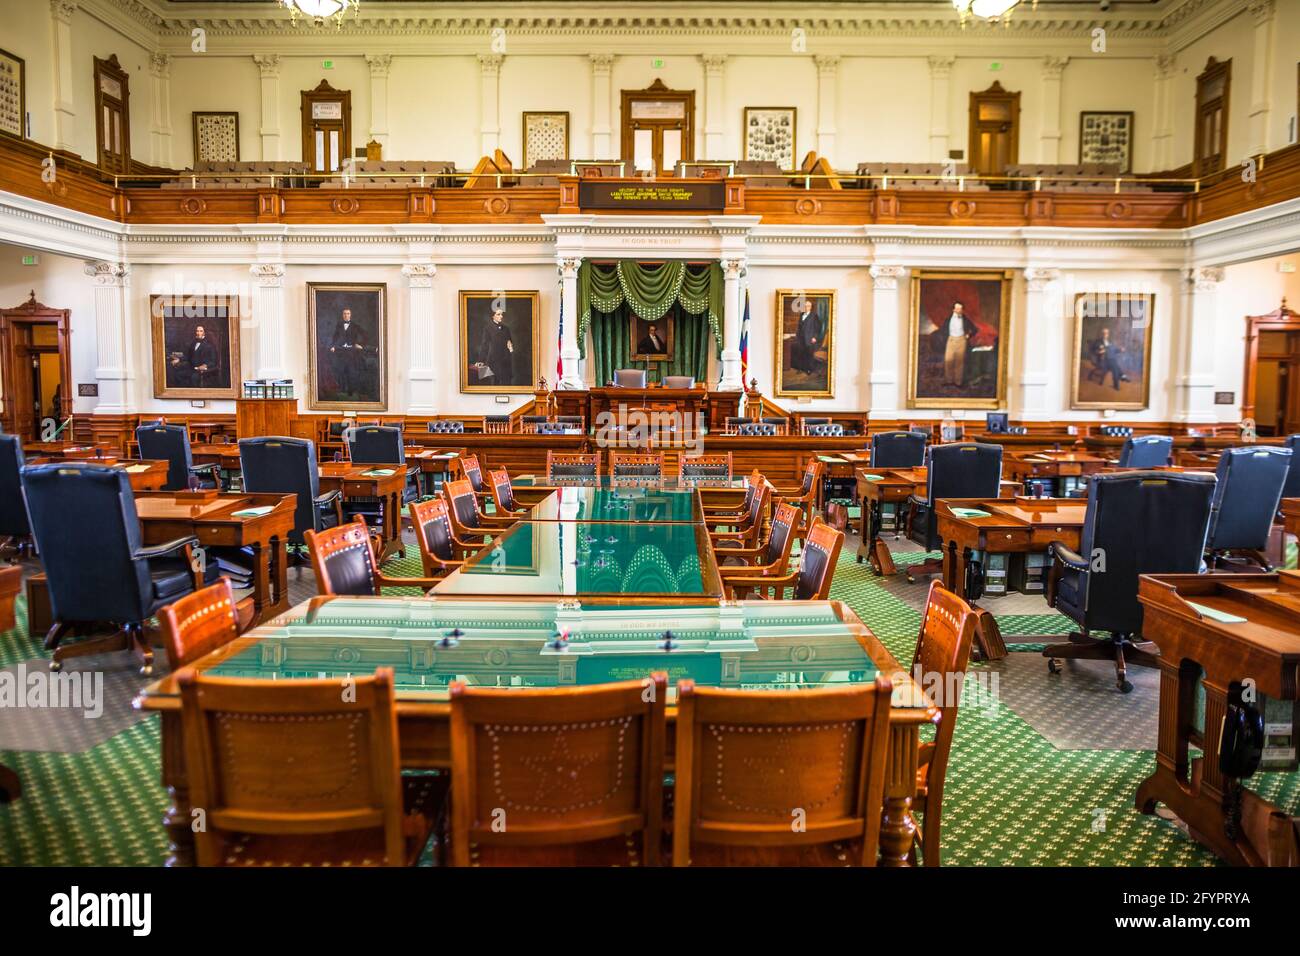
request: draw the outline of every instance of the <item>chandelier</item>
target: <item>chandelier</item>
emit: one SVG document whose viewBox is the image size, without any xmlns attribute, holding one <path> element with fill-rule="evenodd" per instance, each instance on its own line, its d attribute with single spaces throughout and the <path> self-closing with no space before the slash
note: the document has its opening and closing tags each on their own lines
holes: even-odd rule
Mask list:
<svg viewBox="0 0 1300 956">
<path fill-rule="evenodd" d="M 970 17 L 974 16 L 993 22 L 1001 20 L 1005 22 L 1011 14 L 1024 0 L 952 0 L 953 7 L 960 13 L 962 26 L 965 26 Z M 1038 0 L 1032 0 L 1032 6 L 1035 10 Z"/>
<path fill-rule="evenodd" d="M 333 20 L 337 28 L 340 28 L 345 14 L 351 9 L 354 16 L 358 15 L 360 0 L 277 0 L 281 5 L 288 9 L 295 24 L 300 15 L 310 17 L 316 26 L 321 26 L 326 19 Z"/>
</svg>

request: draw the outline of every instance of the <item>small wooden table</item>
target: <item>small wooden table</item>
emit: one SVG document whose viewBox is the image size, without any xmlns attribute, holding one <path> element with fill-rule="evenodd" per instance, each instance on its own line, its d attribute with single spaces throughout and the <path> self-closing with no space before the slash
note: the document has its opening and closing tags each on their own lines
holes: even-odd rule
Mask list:
<svg viewBox="0 0 1300 956">
<path fill-rule="evenodd" d="M 1051 481 L 1054 496 L 1062 497 L 1061 479 L 1082 478 L 1100 472 L 1109 464 L 1103 457 L 1082 452 L 1064 451 L 1043 451 L 1011 454 L 1004 457 L 1003 470 L 1006 477 L 1023 483 L 1033 479 Z"/>
<path fill-rule="evenodd" d="M 883 506 L 890 503 L 900 504 L 914 494 L 925 495 L 928 470 L 923 465 L 913 468 L 872 470 L 868 468 L 855 469 L 856 492 L 861 502 L 861 542 L 856 556 L 859 563 L 866 556 L 874 572 L 879 575 L 891 575 L 897 571 L 888 548 L 879 536 L 883 522 Z"/>
<path fill-rule="evenodd" d="M 1276 574 L 1143 575 L 1138 596 L 1144 608 L 1143 637 L 1159 645 L 1160 693 L 1156 770 L 1137 790 L 1135 804 L 1141 812 L 1151 814 L 1161 802 L 1186 822 L 1193 837 L 1234 866 L 1300 866 L 1300 818 L 1290 816 L 1238 782 L 1224 776 L 1219 769 L 1221 737 L 1231 683 L 1250 679 L 1257 694 L 1280 700 L 1295 701 L 1300 680 L 1300 571 L 1286 571 Z M 1196 728 L 1197 678 L 1205 691 L 1203 728 Z M 1222 622 L 1194 606 L 1246 619 L 1238 622 Z M 1204 756 L 1190 759 L 1189 747 L 1198 747 Z"/>
<path fill-rule="evenodd" d="M 329 462 L 319 464 L 320 486 L 322 493 L 338 490 L 344 498 L 373 498 L 381 500 L 382 517 L 381 533 L 383 544 L 379 560 L 382 564 L 394 553 L 404 557 L 405 551 L 400 534 L 402 497 L 406 481 L 406 468 L 402 465 L 357 465 L 347 462 Z"/>
</svg>

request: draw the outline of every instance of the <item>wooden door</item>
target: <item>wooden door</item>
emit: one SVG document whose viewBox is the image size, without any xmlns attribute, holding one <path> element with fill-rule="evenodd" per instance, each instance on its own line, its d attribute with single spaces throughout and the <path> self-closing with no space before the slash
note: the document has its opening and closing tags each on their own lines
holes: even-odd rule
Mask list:
<svg viewBox="0 0 1300 956">
<path fill-rule="evenodd" d="M 1300 315 L 1288 308 L 1284 299 L 1280 309 L 1264 315 L 1247 316 L 1246 352 L 1242 417 L 1254 421 L 1259 436 L 1273 436 L 1300 433 Z"/>
<path fill-rule="evenodd" d="M 350 91 L 335 90 L 326 80 L 322 80 L 316 89 L 301 92 L 302 130 L 303 142 L 302 157 L 310 172 L 321 174 L 338 172 L 351 156 L 351 126 Z"/>
<path fill-rule="evenodd" d="M 72 382 L 70 368 L 70 311 L 49 308 L 38 302 L 33 291 L 30 300 L 15 308 L 0 310 L 0 385 L 3 391 L 4 408 L 0 418 L 4 431 L 35 440 L 40 439 L 40 422 L 43 417 L 52 417 L 61 423 L 72 414 Z"/>
<path fill-rule="evenodd" d="M 1004 91 L 999 82 L 995 81 L 986 91 L 970 93 L 970 128 L 968 162 L 973 172 L 981 175 L 998 176 L 1004 175 L 1007 167 L 1018 163 L 1018 152 L 1020 93 Z"/>
<path fill-rule="evenodd" d="M 114 54 L 108 60 L 94 59 L 97 144 L 98 166 L 107 173 L 128 174 L 130 166 L 129 76 L 120 66 Z"/>
<path fill-rule="evenodd" d="M 677 91 L 669 89 L 658 79 L 644 90 L 622 90 L 622 118 L 621 157 L 636 174 L 643 172 L 652 165 L 656 174 L 669 176 L 673 174 L 678 161 L 694 161 L 695 91 Z"/>
<path fill-rule="evenodd" d="M 1194 157 L 1194 176 L 1203 176 L 1223 170 L 1226 161 L 1231 73 L 1231 60 L 1219 62 L 1211 56 L 1204 71 L 1197 79 Z"/>
</svg>

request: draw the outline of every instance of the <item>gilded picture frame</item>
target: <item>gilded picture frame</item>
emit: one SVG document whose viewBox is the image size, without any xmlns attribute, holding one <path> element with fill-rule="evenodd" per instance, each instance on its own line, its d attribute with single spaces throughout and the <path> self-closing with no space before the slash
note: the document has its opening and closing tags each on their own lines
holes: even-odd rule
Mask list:
<svg viewBox="0 0 1300 956">
<path fill-rule="evenodd" d="M 674 356 L 675 320 L 671 311 L 654 322 L 650 322 L 633 313 L 629 315 L 629 332 L 631 347 L 630 357 L 632 361 L 653 362 L 670 362 Z M 655 331 L 654 338 L 658 340 L 662 348 L 656 351 L 652 348 L 652 339 L 650 333 L 652 327 Z"/>
<path fill-rule="evenodd" d="M 307 286 L 309 381 L 308 405 L 314 409 L 349 411 L 382 411 L 387 409 L 387 283 L 328 283 L 308 282 Z"/>
<path fill-rule="evenodd" d="M 0 132 L 22 139 L 27 139 L 26 118 L 26 90 L 25 59 L 0 48 Z"/>
<path fill-rule="evenodd" d="M 153 392 L 154 398 L 215 400 L 238 398 L 242 381 L 239 336 L 241 317 L 239 296 L 177 295 L 150 295 L 150 310 Z"/>
<path fill-rule="evenodd" d="M 1013 272 L 1001 270 L 915 270 L 911 278 L 907 407 L 913 408 L 998 410 L 1006 405 L 1006 374 L 1010 345 L 1010 313 Z M 954 320 L 960 315 L 963 334 L 951 336 Z"/>
<path fill-rule="evenodd" d="M 459 294 L 460 357 L 460 389 L 461 393 L 534 394 L 539 374 L 540 291 L 508 291 L 462 290 Z M 502 314 L 501 323 L 494 321 L 497 310 Z M 498 326 L 505 331 L 495 331 Z"/>
<path fill-rule="evenodd" d="M 748 161 L 776 161 L 783 171 L 795 169 L 797 150 L 797 107 L 786 107 L 744 107 L 742 115 L 742 136 L 744 144 L 743 160 Z"/>
<path fill-rule="evenodd" d="M 570 159 L 570 115 L 568 111 L 523 111 L 522 118 L 524 161 L 524 169 L 530 168 L 538 161 Z M 562 129 L 563 139 L 562 151 L 555 148 L 559 137 L 556 131 Z"/>
<path fill-rule="evenodd" d="M 195 162 L 238 162 L 240 158 L 240 144 L 239 113 L 235 111 L 192 111 L 192 140 L 193 158 Z M 204 127 L 210 125 L 216 126 L 224 124 L 233 131 L 233 139 L 230 145 L 234 151 L 223 155 L 217 155 L 204 147 L 207 138 Z"/>
<path fill-rule="evenodd" d="M 774 393 L 777 397 L 802 398 L 834 398 L 836 328 L 836 290 L 800 290 L 778 289 L 775 302 Z"/>
<path fill-rule="evenodd" d="M 1074 328 L 1071 371 L 1071 408 L 1078 409 L 1144 410 L 1150 406 L 1150 377 L 1152 333 L 1155 320 L 1155 295 L 1149 294 L 1113 293 L 1098 291 L 1077 294 L 1074 301 Z"/>
</svg>

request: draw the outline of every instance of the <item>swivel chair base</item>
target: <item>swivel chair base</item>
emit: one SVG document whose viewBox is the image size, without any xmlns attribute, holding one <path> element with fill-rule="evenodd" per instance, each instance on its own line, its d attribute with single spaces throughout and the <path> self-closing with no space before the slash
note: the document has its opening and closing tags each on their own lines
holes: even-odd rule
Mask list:
<svg viewBox="0 0 1300 956">
<path fill-rule="evenodd" d="M 153 672 L 153 649 L 146 636 L 143 624 L 136 623 L 124 625 L 112 635 L 81 640 L 71 644 L 61 644 L 62 639 L 75 633 L 74 624 L 57 621 L 48 632 L 44 643 L 45 649 L 53 651 L 50 667 L 52 671 L 60 671 L 65 659 L 122 650 L 133 650 L 141 660 L 141 676 L 151 676 Z"/>
<path fill-rule="evenodd" d="M 1056 674 L 1060 672 L 1059 659 L 1114 660 L 1118 689 L 1125 694 L 1130 693 L 1134 686 L 1127 680 L 1127 665 L 1150 667 L 1158 666 L 1159 656 L 1153 643 L 1142 641 L 1135 642 L 1130 635 L 1117 634 L 1107 638 L 1094 638 L 1089 634 L 1074 632 L 1068 636 L 1068 643 L 1050 645 L 1042 650 L 1042 655 L 1048 659 L 1049 672 Z"/>
<path fill-rule="evenodd" d="M 7 767 L 0 765 L 0 804 L 11 802 L 20 798 L 22 793 L 19 777 L 15 772 Z"/>
</svg>

